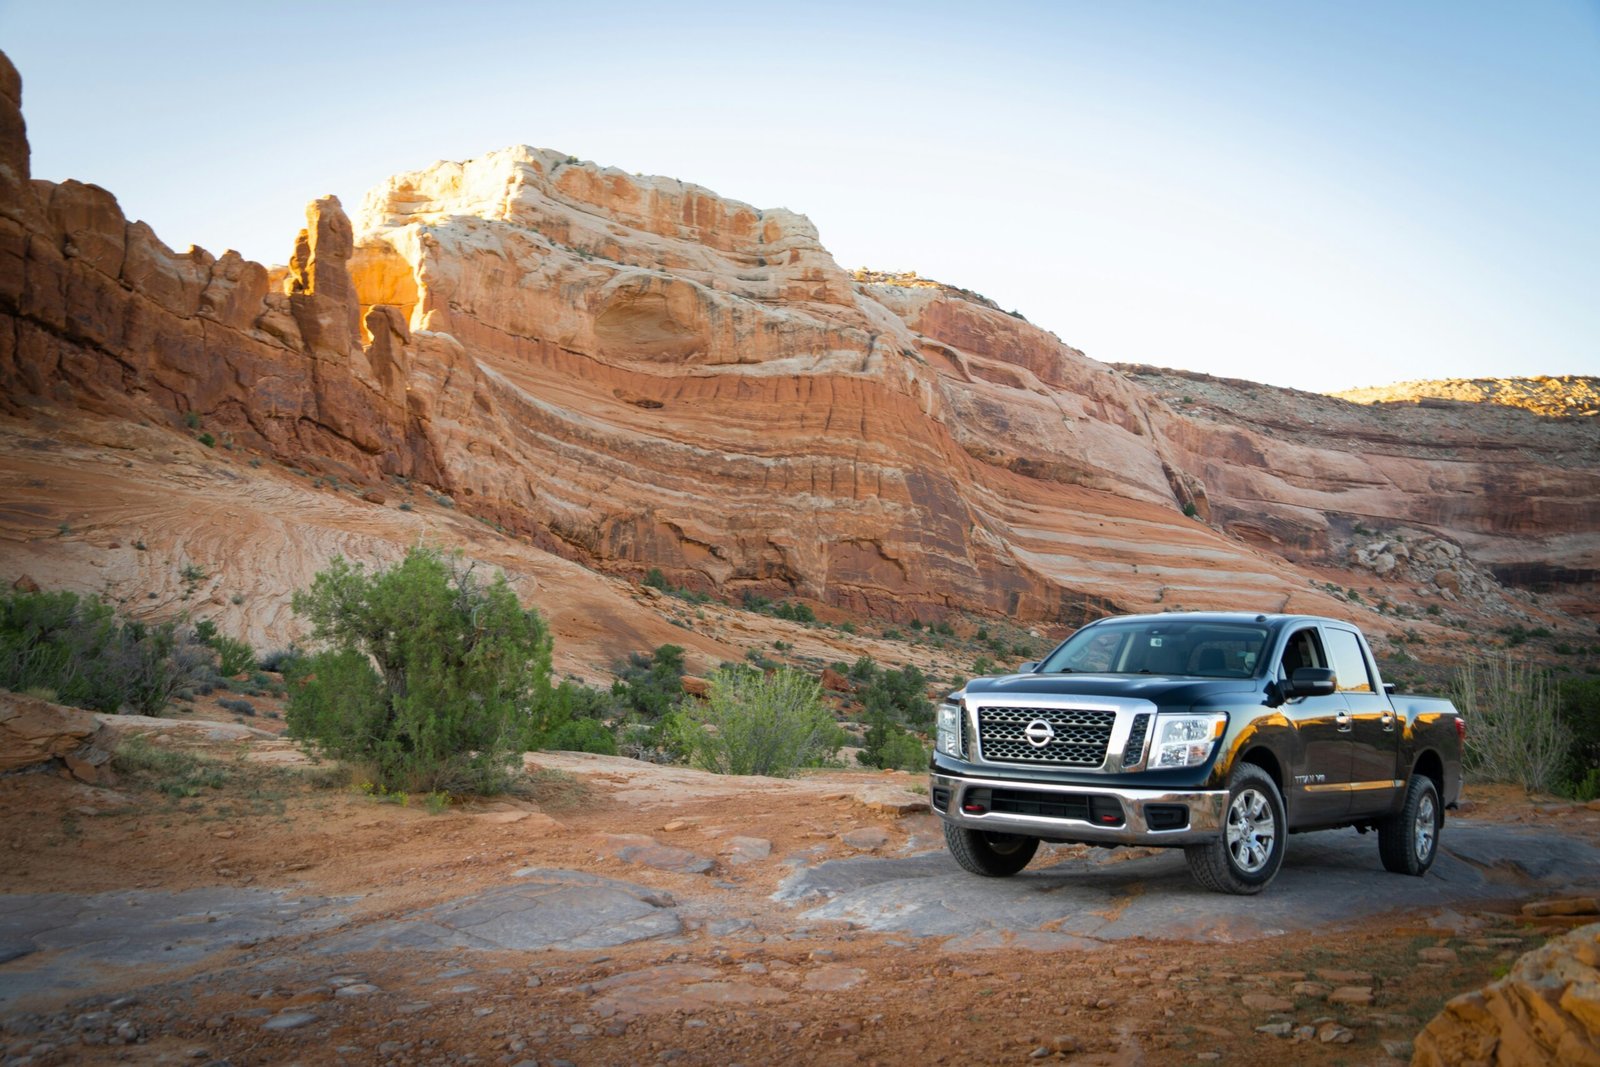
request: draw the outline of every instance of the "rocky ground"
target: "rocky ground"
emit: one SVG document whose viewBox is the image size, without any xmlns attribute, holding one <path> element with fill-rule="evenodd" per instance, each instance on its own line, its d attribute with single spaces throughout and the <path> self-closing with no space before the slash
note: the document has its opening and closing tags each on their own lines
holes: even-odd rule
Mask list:
<svg viewBox="0 0 1600 1067">
<path fill-rule="evenodd" d="M 336 769 L 307 762 L 265 713 L 242 722 L 209 723 L 205 707 L 188 720 L 111 720 L 123 737 L 148 732 L 111 787 L 93 787 L 45 771 L 0 776 L 0 1063 L 126 1062 L 571 1064 L 820 1062 L 1361 1063 L 1408 1059 L 1413 1036 L 1447 999 L 1505 973 L 1519 955 L 1586 917 L 1525 915 L 1522 906 L 1600 882 L 1600 812 L 1475 787 L 1469 810 L 1446 826 L 1444 855 L 1424 880 L 1382 873 L 1372 839 L 1349 831 L 1296 837 L 1281 878 L 1259 899 L 1224 898 L 1195 888 L 1176 854 L 1055 847 L 1015 880 L 977 880 L 947 860 L 915 775 L 832 771 L 792 780 L 729 778 L 605 757 L 538 753 L 528 796 L 447 806 L 379 794 Z"/>
</svg>

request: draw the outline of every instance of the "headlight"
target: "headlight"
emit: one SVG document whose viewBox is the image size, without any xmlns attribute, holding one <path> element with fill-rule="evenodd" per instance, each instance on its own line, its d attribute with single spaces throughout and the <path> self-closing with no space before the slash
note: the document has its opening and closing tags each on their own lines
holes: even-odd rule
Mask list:
<svg viewBox="0 0 1600 1067">
<path fill-rule="evenodd" d="M 940 753 L 960 758 L 960 719 L 962 711 L 958 703 L 947 700 L 938 706 L 936 724 L 936 739 L 937 749 Z"/>
<path fill-rule="evenodd" d="M 1228 719 L 1224 712 L 1161 714 L 1157 716 L 1154 738 L 1147 767 L 1152 769 L 1201 765 L 1208 760 L 1218 739 L 1222 736 Z"/>
</svg>

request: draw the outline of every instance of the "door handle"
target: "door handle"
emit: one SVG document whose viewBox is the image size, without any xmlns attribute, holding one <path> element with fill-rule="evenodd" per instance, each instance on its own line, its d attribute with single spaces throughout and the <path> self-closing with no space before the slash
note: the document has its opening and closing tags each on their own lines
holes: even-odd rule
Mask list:
<svg viewBox="0 0 1600 1067">
<path fill-rule="evenodd" d="M 1350 714 L 1346 711 L 1341 711 L 1335 715 L 1335 721 L 1339 732 L 1350 732 L 1352 729 L 1352 723 Z"/>
<path fill-rule="evenodd" d="M 1396 714 L 1392 711 L 1385 711 L 1381 717 L 1383 727 L 1386 732 L 1393 732 L 1396 724 Z"/>
</svg>

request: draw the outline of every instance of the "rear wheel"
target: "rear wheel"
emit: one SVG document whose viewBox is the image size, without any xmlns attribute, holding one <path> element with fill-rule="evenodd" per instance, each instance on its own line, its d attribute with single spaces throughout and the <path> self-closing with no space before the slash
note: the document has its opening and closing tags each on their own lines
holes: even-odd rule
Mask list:
<svg viewBox="0 0 1600 1067">
<path fill-rule="evenodd" d="M 1437 789 L 1432 780 L 1422 775 L 1413 775 L 1408 784 L 1405 801 L 1399 814 L 1383 821 L 1378 827 L 1380 856 L 1385 869 L 1394 873 L 1421 876 L 1430 868 L 1437 852 L 1442 815 Z"/>
<path fill-rule="evenodd" d="M 1036 852 L 1040 840 L 1028 836 L 977 831 L 944 823 L 944 834 L 948 849 L 962 868 L 972 873 L 988 877 L 1010 877 L 1025 868 Z"/>
<path fill-rule="evenodd" d="M 1243 763 L 1235 768 L 1229 780 L 1229 791 L 1222 836 L 1217 841 L 1185 847 L 1185 854 L 1191 873 L 1200 884 L 1214 891 L 1243 895 L 1259 893 L 1276 875 L 1284 855 L 1287 822 L 1281 795 L 1271 776 L 1255 764 Z"/>
</svg>

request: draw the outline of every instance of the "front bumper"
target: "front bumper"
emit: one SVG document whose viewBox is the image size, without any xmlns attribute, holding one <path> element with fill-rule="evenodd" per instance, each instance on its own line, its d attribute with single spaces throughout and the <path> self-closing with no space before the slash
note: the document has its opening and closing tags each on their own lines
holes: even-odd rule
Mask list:
<svg viewBox="0 0 1600 1067">
<path fill-rule="evenodd" d="M 1012 779 L 957 776 L 933 772 L 930 791 L 935 813 L 952 825 L 994 833 L 1016 833 L 1059 842 L 1159 846 L 1177 846 L 1215 841 L 1222 833 L 1227 800 L 1227 790 L 1190 790 L 1180 791 L 1025 782 Z"/>
</svg>

